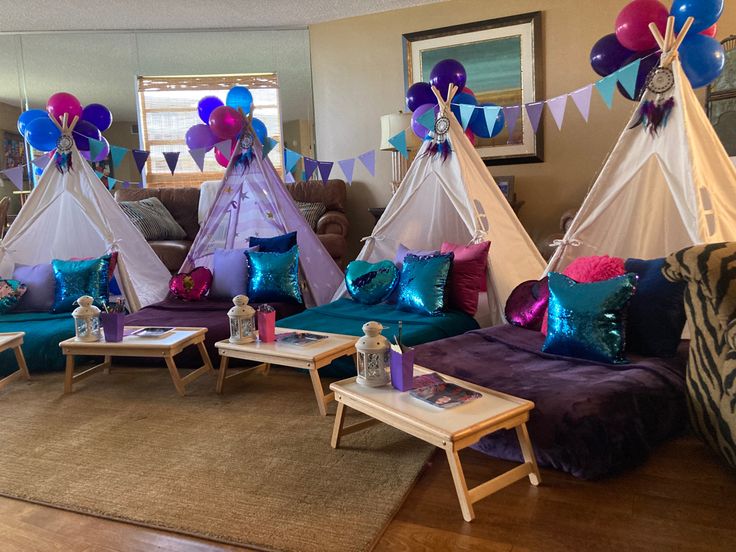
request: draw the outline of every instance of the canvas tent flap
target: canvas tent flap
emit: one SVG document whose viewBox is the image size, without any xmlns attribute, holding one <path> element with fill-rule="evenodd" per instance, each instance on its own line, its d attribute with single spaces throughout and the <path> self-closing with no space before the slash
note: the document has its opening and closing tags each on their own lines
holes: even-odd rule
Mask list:
<svg viewBox="0 0 736 552">
<path fill-rule="evenodd" d="M 307 307 L 328 303 L 343 279 L 343 274 L 322 243 L 304 218 L 267 156 L 263 158 L 261 146 L 256 139 L 247 169 L 237 161 L 241 153 L 240 144 L 234 149 L 224 177 L 208 216 L 197 235 L 181 270 L 188 271 L 197 266 L 213 267 L 214 251 L 219 248 L 225 249 L 246 248 L 250 236 L 271 237 L 296 231 L 298 247 L 302 289 Z"/>
<path fill-rule="evenodd" d="M 131 310 L 137 310 L 144 306 L 163 300 L 167 293 L 170 274 L 140 233 L 123 212 L 110 193 L 75 147 L 72 152 L 72 169 L 61 173 L 52 162 L 47 165 L 36 188 L 32 192 L 0 244 L 0 275 L 11 276 L 16 265 L 30 265 L 50 262 L 54 259 L 97 257 L 114 251 L 118 251 L 118 266 L 116 278 Z"/>
<path fill-rule="evenodd" d="M 681 68 L 676 58 L 671 65 L 674 75 L 674 85 L 671 93 L 675 103 L 667 123 L 655 136 L 636 125 L 639 107 L 627 125 L 548 266 L 548 270 L 562 271 L 574 258 L 591 255 L 610 255 L 625 258 L 658 258 L 693 244 L 736 240 L 736 168 L 732 164 Z M 656 95 L 647 90 L 642 98 L 642 102 L 656 99 Z"/>
<path fill-rule="evenodd" d="M 357 258 L 371 262 L 394 258 L 400 243 L 412 249 L 439 249 L 444 241 L 462 244 L 490 240 L 488 264 L 490 283 L 488 296 L 494 323 L 501 323 L 506 298 L 521 281 L 539 278 L 544 269 L 544 261 L 473 146 L 467 139 L 455 117 L 450 113 L 450 129 L 448 136 L 453 153 L 445 160 L 427 153 L 430 144 L 427 140 L 418 153 L 396 193 L 392 198 Z M 334 297 L 344 295 L 345 289 L 343 284 Z"/>
</svg>

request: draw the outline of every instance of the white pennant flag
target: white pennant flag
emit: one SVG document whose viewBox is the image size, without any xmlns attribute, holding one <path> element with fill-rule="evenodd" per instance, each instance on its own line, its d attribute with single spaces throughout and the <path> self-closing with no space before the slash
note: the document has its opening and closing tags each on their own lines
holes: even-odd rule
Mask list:
<svg viewBox="0 0 736 552">
<path fill-rule="evenodd" d="M 23 191 L 23 172 L 24 166 L 20 165 L 15 167 L 14 167 L 1 171 L 12 183 L 19 191 Z"/>
</svg>

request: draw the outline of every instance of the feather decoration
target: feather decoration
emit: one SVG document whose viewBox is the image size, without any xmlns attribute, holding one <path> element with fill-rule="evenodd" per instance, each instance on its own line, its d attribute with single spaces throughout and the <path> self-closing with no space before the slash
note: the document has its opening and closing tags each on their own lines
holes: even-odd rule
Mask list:
<svg viewBox="0 0 736 552">
<path fill-rule="evenodd" d="M 632 129 L 640 125 L 653 136 L 657 135 L 660 129 L 664 128 L 667 123 L 675 104 L 674 97 L 670 97 L 665 101 L 660 103 L 650 100 L 645 100 L 641 105 L 639 109 L 637 121 L 630 127 Z"/>
<path fill-rule="evenodd" d="M 424 139 L 432 142 L 430 144 L 423 154 L 425 156 L 439 156 L 443 163 L 447 160 L 452 152 L 451 146 L 445 135 L 439 138 L 435 136 L 434 132 L 431 133 Z"/>
<path fill-rule="evenodd" d="M 245 171 L 249 166 L 250 162 L 252 158 L 252 148 L 242 151 L 236 160 L 236 165 L 242 165 L 242 170 Z"/>
<path fill-rule="evenodd" d="M 54 156 L 55 165 L 58 171 L 62 174 L 69 171 L 72 167 L 72 161 L 71 152 L 65 152 L 63 153 L 57 150 Z"/>
</svg>

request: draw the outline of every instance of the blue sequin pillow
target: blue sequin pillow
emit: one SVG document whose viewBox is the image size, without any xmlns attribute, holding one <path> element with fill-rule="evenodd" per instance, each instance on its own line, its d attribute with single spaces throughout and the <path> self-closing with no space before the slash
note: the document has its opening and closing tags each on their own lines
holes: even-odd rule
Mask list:
<svg viewBox="0 0 736 552">
<path fill-rule="evenodd" d="M 252 236 L 249 239 L 249 246 L 252 247 L 258 246 L 260 252 L 285 253 L 289 251 L 293 247 L 297 245 L 297 231 L 292 232 L 277 236 L 268 238 Z"/>
<path fill-rule="evenodd" d="M 349 262 L 345 277 L 346 289 L 355 302 L 371 305 L 383 302 L 391 295 L 399 280 L 399 272 L 395 264 L 388 260 L 381 261 L 377 263 L 371 263 L 361 260 Z"/>
<path fill-rule="evenodd" d="M 5 314 L 15 309 L 24 293 L 26 292 L 26 286 L 17 280 L 9 279 L 0 279 L 0 314 Z"/>
<path fill-rule="evenodd" d="M 80 260 L 63 260 L 53 259 L 52 264 L 55 281 L 54 303 L 52 307 L 52 312 L 71 312 L 74 308 L 74 303 L 80 296 L 89 295 L 94 298 L 94 304 L 102 309 L 109 299 L 109 282 L 108 275 L 111 255 L 105 255 L 96 259 Z"/>
<path fill-rule="evenodd" d="M 298 259 L 299 255 L 297 246 L 294 246 L 286 252 L 282 253 L 246 251 L 249 267 L 248 295 L 252 303 L 282 302 L 290 302 L 303 303 L 298 276 Z"/>
<path fill-rule="evenodd" d="M 408 254 L 404 259 L 399 284 L 399 293 L 397 303 L 399 309 L 432 316 L 440 315 L 446 306 L 445 290 L 451 265 L 454 257 L 452 253 L 423 256 Z"/>
<path fill-rule="evenodd" d="M 549 353 L 607 363 L 620 364 L 628 362 L 624 355 L 625 343 L 626 313 L 629 302 L 636 290 L 637 274 L 629 273 L 603 281 L 588 283 L 578 283 L 563 274 L 551 272 L 548 279 L 549 288 L 548 327 L 547 335 L 542 350 Z"/>
</svg>

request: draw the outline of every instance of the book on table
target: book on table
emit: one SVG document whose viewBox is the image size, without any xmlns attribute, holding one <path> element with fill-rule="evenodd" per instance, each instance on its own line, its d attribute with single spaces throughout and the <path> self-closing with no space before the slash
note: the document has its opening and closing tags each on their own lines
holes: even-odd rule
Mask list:
<svg viewBox="0 0 736 552">
<path fill-rule="evenodd" d="M 170 334 L 174 329 L 174 327 L 145 327 L 131 331 L 128 335 L 139 337 L 152 338 L 160 338 Z"/>
<path fill-rule="evenodd" d="M 328 338 L 328 336 L 306 332 L 288 332 L 286 333 L 277 334 L 275 337 L 276 342 L 280 344 L 287 345 L 300 346 L 300 347 L 312 345 L 323 341 Z"/>
<path fill-rule="evenodd" d="M 452 383 L 446 382 L 436 373 L 431 373 L 425 375 L 414 377 L 414 389 L 410 390 L 410 395 L 436 407 L 445 409 L 455 407 L 466 403 L 481 397 L 482 394 Z"/>
</svg>

